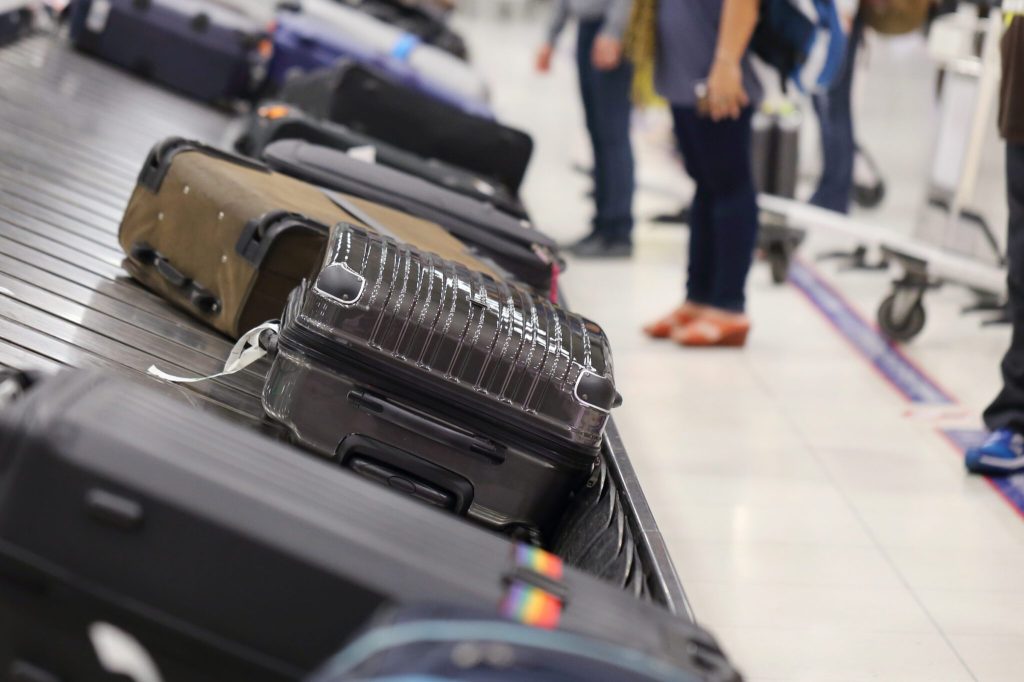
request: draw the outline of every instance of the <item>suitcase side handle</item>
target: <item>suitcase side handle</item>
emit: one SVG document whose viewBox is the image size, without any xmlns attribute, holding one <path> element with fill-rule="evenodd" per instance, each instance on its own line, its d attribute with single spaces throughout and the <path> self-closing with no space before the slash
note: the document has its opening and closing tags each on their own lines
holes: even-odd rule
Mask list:
<svg viewBox="0 0 1024 682">
<path fill-rule="evenodd" d="M 151 267 L 170 285 L 181 292 L 193 307 L 205 315 L 214 315 L 219 313 L 221 309 L 221 303 L 214 293 L 200 285 L 173 266 L 169 260 L 149 245 L 143 242 L 137 242 L 131 247 L 129 255 L 132 260 L 144 266 Z"/>
<path fill-rule="evenodd" d="M 158 192 L 175 156 L 180 153 L 188 151 L 198 151 L 218 159 L 263 172 L 268 173 L 272 172 L 267 165 L 241 155 L 225 151 L 196 141 L 178 137 L 170 137 L 156 144 L 152 147 L 138 176 L 137 183 L 154 193 Z"/>
<path fill-rule="evenodd" d="M 474 489 L 471 482 L 456 473 L 406 451 L 374 439 L 357 434 L 346 437 L 338 447 L 336 457 L 341 465 L 364 477 L 432 505 L 446 509 L 461 515 L 467 513 L 474 496 Z"/>
<path fill-rule="evenodd" d="M 484 458 L 495 465 L 505 462 L 505 449 L 494 442 L 455 429 L 416 413 L 392 402 L 364 391 L 351 391 L 347 398 L 360 409 L 370 412 L 380 419 L 440 443 L 462 453 L 470 453 Z"/>
</svg>

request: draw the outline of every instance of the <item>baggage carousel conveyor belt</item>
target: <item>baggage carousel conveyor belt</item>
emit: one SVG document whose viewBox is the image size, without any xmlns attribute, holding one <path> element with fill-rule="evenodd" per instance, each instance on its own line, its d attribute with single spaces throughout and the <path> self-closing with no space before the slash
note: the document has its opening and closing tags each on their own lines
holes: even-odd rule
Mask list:
<svg viewBox="0 0 1024 682">
<path fill-rule="evenodd" d="M 73 51 L 61 36 L 37 34 L 0 48 L 0 366 L 54 371 L 62 366 L 99 367 L 158 387 L 182 400 L 236 422 L 273 433 L 263 416 L 259 398 L 266 360 L 239 374 L 185 388 L 152 380 L 144 374 L 149 366 L 188 376 L 211 374 L 219 370 L 233 343 L 195 322 L 131 281 L 120 265 L 122 254 L 116 238 L 121 213 L 135 184 L 135 177 L 152 144 L 173 134 L 219 144 L 231 120 L 227 114 L 184 98 Z M 650 591 L 655 600 L 687 619 L 693 616 L 663 540 L 614 423 L 610 423 L 604 449 L 605 460 L 622 494 L 647 572 Z"/>
</svg>

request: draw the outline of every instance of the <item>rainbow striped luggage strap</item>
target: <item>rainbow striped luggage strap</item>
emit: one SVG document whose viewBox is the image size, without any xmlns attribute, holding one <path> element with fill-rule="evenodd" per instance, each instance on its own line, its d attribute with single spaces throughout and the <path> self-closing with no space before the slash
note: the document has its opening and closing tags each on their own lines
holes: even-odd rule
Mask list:
<svg viewBox="0 0 1024 682">
<path fill-rule="evenodd" d="M 520 543 L 513 548 L 513 571 L 506 577 L 507 589 L 499 608 L 504 617 L 534 627 L 546 629 L 556 629 L 568 599 L 568 589 L 562 581 L 564 568 L 562 560 L 556 556 L 541 549 Z"/>
</svg>

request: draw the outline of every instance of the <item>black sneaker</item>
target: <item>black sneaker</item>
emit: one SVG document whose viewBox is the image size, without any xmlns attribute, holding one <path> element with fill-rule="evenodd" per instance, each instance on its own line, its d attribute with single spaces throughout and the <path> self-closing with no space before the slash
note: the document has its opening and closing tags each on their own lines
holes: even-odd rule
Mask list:
<svg viewBox="0 0 1024 682">
<path fill-rule="evenodd" d="M 601 239 L 598 239 L 577 245 L 570 253 L 579 258 L 600 259 L 605 259 L 628 258 L 632 256 L 633 247 L 631 243 L 627 242 L 614 242 L 608 243 Z"/>
<path fill-rule="evenodd" d="M 600 235 L 596 232 L 591 232 L 586 236 L 579 240 L 564 247 L 563 247 L 566 252 L 577 255 L 579 251 L 589 251 L 595 244 L 599 244 L 603 241 Z"/>
</svg>

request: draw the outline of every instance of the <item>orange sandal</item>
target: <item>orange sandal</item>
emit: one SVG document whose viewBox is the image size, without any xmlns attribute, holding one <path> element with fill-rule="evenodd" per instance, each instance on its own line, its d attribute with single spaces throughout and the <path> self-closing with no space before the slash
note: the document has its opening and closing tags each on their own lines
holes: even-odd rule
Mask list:
<svg viewBox="0 0 1024 682">
<path fill-rule="evenodd" d="M 702 317 L 685 326 L 677 328 L 671 332 L 671 339 L 681 345 L 689 347 L 744 347 L 750 330 L 750 323 L 746 320 L 728 320 L 711 317 Z"/>
<path fill-rule="evenodd" d="M 664 317 L 643 327 L 643 332 L 653 339 L 665 339 L 670 337 L 675 329 L 685 326 L 697 320 L 703 312 L 701 308 L 692 304 L 684 304 Z"/>
</svg>

